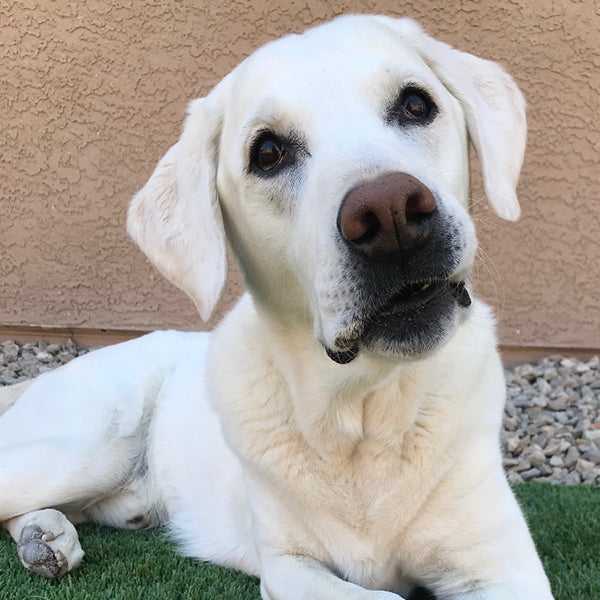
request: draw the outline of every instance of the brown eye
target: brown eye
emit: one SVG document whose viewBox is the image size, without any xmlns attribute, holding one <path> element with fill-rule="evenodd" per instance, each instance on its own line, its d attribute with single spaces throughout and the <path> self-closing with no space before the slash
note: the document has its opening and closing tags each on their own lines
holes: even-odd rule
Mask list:
<svg viewBox="0 0 600 600">
<path fill-rule="evenodd" d="M 425 119 L 429 116 L 431 108 L 428 99 L 418 92 L 409 92 L 404 97 L 401 104 L 402 110 L 408 118 Z"/>
<path fill-rule="evenodd" d="M 389 124 L 402 127 L 423 126 L 428 125 L 436 116 L 438 112 L 437 107 L 427 92 L 417 86 L 408 84 L 398 96 L 396 100 L 387 110 L 386 119 Z"/>
<path fill-rule="evenodd" d="M 281 141 L 275 136 L 271 134 L 267 134 L 260 137 L 255 145 L 252 154 L 252 163 L 262 171 L 269 171 L 277 166 L 282 161 L 285 156 L 285 150 Z"/>
</svg>

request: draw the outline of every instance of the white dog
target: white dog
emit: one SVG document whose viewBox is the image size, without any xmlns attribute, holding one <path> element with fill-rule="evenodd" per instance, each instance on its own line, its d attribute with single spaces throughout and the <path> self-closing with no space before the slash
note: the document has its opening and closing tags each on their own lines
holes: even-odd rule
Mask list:
<svg viewBox="0 0 600 600">
<path fill-rule="evenodd" d="M 349 16 L 266 45 L 243 62 L 204 99 L 192 101 L 181 139 L 168 151 L 129 208 L 129 232 L 156 266 L 194 299 L 203 318 L 211 315 L 226 276 L 225 233 L 238 258 L 250 291 L 212 334 L 161 332 L 92 353 L 32 382 L 5 389 L 0 403 L 0 518 L 15 540 L 24 566 L 52 578 L 73 569 L 83 556 L 72 522 L 86 520 L 128 528 L 167 524 L 187 555 L 259 575 L 263 600 L 397 600 L 419 584 L 447 600 L 551 600 L 552 594 L 525 522 L 503 474 L 498 440 L 505 389 L 490 309 L 471 298 L 470 275 L 477 243 L 468 213 L 468 138 L 472 140 L 482 165 L 486 194 L 497 215 L 512 220 L 520 215 L 515 190 L 525 145 L 525 106 L 515 83 L 498 65 L 458 51 L 425 35 L 413 21 L 371 16 Z"/>
</svg>

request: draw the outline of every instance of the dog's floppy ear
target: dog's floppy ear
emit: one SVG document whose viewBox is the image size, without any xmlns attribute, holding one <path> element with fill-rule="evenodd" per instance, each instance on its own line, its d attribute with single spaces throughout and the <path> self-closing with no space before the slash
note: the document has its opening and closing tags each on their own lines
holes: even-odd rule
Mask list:
<svg viewBox="0 0 600 600">
<path fill-rule="evenodd" d="M 516 220 L 520 215 L 520 209 L 516 194 L 516 188 L 526 146 L 526 103 L 515 82 L 498 64 L 455 49 L 447 44 L 431 38 L 414 22 L 408 19 L 398 19 L 384 18 L 386 23 L 392 26 L 413 46 L 444 85 L 460 103 L 465 113 L 469 135 L 481 163 L 486 194 L 493 209 L 501 217 L 508 220 Z"/>
<path fill-rule="evenodd" d="M 208 97 L 190 102 L 188 115 L 181 138 L 161 159 L 149 180 L 133 199 L 129 208 L 127 225 L 129 233 L 151 261 L 168 279 L 191 297 L 205 322 L 210 316 L 221 294 L 226 279 L 226 255 L 224 231 L 216 186 L 216 166 L 218 158 L 218 141 L 221 118 Z"/>
</svg>

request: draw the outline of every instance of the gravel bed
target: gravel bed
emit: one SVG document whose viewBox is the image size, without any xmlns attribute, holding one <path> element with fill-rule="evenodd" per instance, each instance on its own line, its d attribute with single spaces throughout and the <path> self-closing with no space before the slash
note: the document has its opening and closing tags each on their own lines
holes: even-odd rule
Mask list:
<svg viewBox="0 0 600 600">
<path fill-rule="evenodd" d="M 504 413 L 501 437 L 505 468 L 510 482 L 532 481 L 545 481 L 570 485 L 581 484 L 600 485 L 600 361 L 597 356 L 586 362 L 554 355 L 533 364 L 525 363 L 506 369 L 507 401 Z M 12 341 L 0 343 L 0 385 L 9 385 L 51 370 L 89 351 L 70 341 L 63 345 L 40 342 L 20 345 Z"/>
<path fill-rule="evenodd" d="M 79 348 L 71 339 L 65 344 L 49 344 L 44 341 L 33 343 L 19 344 L 13 341 L 5 341 L 0 344 L 0 385 L 8 385 L 26 380 L 54 369 L 81 355 L 88 353 L 89 349 Z"/>
<path fill-rule="evenodd" d="M 555 483 L 600 485 L 600 361 L 597 356 L 588 361 L 581 361 L 560 357 L 550 357 L 534 364 L 522 364 L 506 370 L 508 396 L 503 419 L 502 444 L 504 452 L 504 464 L 511 482 L 529 481 L 549 481 Z"/>
</svg>

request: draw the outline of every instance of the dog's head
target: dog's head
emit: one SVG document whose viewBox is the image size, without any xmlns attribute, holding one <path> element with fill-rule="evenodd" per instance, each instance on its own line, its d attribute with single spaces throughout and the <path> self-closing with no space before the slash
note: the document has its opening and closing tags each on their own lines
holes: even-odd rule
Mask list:
<svg viewBox="0 0 600 600">
<path fill-rule="evenodd" d="M 513 81 L 498 65 L 459 51 L 426 35 L 413 21 L 371 16 L 350 16 L 264 46 L 243 62 L 204 98 L 192 102 L 181 138 L 164 156 L 146 185 L 133 200 L 128 217 L 128 231 L 155 265 L 194 300 L 203 318 L 207 320 L 219 298 L 226 277 L 225 230 L 258 305 L 287 322 L 313 324 L 315 336 L 333 360 L 346 363 L 360 351 L 397 356 L 425 355 L 446 340 L 470 304 L 467 287 L 477 243 L 468 211 L 468 138 L 472 141 L 481 162 L 486 194 L 497 215 L 514 221 L 520 215 L 515 190 L 525 148 L 525 102 Z"/>
</svg>

